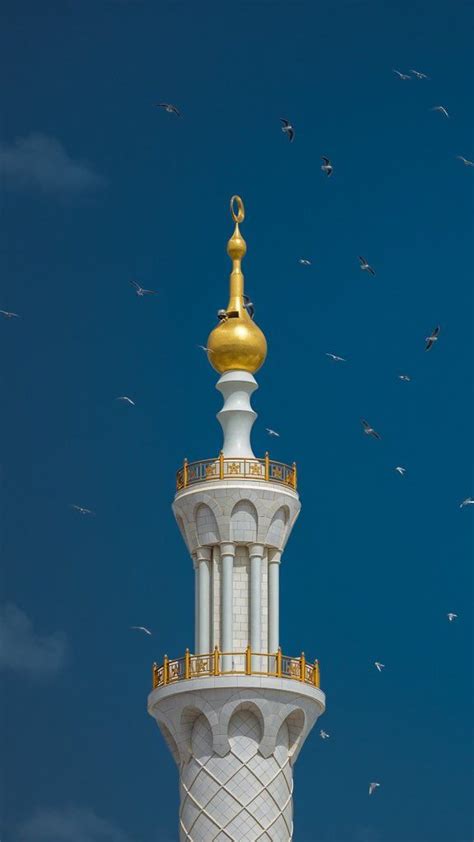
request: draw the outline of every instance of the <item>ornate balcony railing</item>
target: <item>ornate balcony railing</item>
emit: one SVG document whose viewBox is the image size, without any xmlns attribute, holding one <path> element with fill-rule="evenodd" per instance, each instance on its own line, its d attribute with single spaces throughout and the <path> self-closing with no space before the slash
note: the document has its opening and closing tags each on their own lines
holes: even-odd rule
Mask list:
<svg viewBox="0 0 474 842">
<path fill-rule="evenodd" d="M 283 655 L 280 648 L 276 653 L 253 653 L 249 646 L 243 653 L 221 652 L 217 646 L 212 653 L 195 655 L 186 650 L 184 657 L 170 660 L 165 654 L 163 665 L 152 664 L 152 685 L 154 689 L 180 681 L 198 678 L 231 675 L 255 675 L 286 678 L 304 682 L 318 688 L 320 687 L 319 661 L 307 662 L 304 653 L 295 658 Z"/>
<path fill-rule="evenodd" d="M 295 462 L 290 466 L 284 463 L 270 459 L 267 452 L 264 458 L 227 458 L 221 454 L 216 458 L 191 462 L 185 459 L 182 467 L 177 471 L 176 484 L 179 491 L 193 484 L 215 480 L 224 480 L 240 478 L 251 480 L 274 482 L 289 486 L 296 491 L 297 485 L 297 474 Z"/>
</svg>

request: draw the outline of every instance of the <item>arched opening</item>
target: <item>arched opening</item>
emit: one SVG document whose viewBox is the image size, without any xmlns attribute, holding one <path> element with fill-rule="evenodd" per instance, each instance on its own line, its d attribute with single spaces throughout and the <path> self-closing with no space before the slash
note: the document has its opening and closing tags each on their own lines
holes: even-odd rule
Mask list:
<svg viewBox="0 0 474 842">
<path fill-rule="evenodd" d="M 288 752 L 290 757 L 293 756 L 299 745 L 305 722 L 305 717 L 304 712 L 300 709 L 296 709 L 286 718 L 285 723 L 288 729 Z"/>
<path fill-rule="evenodd" d="M 240 500 L 234 507 L 231 514 L 230 533 L 232 541 L 242 543 L 256 543 L 257 539 L 258 523 L 258 516 L 255 506 L 248 500 Z"/>
<path fill-rule="evenodd" d="M 257 753 L 262 737 L 263 732 L 259 719 L 261 713 L 252 706 L 244 703 L 233 712 L 228 725 L 229 744 L 232 752 L 242 763 L 246 763 L 252 757 Z"/>
<path fill-rule="evenodd" d="M 158 724 L 163 737 L 178 767 L 180 762 L 179 751 L 175 740 L 167 726 L 162 722 L 158 721 Z"/>
<path fill-rule="evenodd" d="M 284 544 L 289 516 L 289 512 L 288 507 L 282 506 L 274 514 L 268 531 L 265 543 L 269 546 L 281 549 L 283 548 Z"/>
<path fill-rule="evenodd" d="M 217 522 L 214 513 L 208 505 L 200 503 L 197 507 L 195 514 L 196 529 L 200 546 L 211 546 L 217 544 L 220 540 Z"/>
</svg>

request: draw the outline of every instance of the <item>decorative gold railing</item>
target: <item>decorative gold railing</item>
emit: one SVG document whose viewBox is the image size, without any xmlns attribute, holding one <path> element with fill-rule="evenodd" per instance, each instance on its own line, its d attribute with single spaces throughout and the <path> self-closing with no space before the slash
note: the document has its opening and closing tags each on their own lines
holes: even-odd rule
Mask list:
<svg viewBox="0 0 474 842">
<path fill-rule="evenodd" d="M 269 454 L 265 454 L 264 458 L 232 458 L 224 457 L 222 451 L 218 457 L 191 462 L 185 459 L 183 465 L 177 472 L 176 480 L 177 490 L 179 491 L 193 484 L 215 480 L 223 480 L 239 478 L 244 478 L 248 480 L 256 480 L 274 482 L 289 486 L 296 491 L 297 485 L 297 472 L 295 462 L 290 466 L 284 463 L 270 459 Z"/>
<path fill-rule="evenodd" d="M 221 652 L 217 646 L 211 654 L 193 655 L 187 648 L 184 657 L 170 660 L 166 654 L 162 665 L 152 664 L 152 683 L 153 689 L 180 681 L 196 678 L 232 675 L 255 675 L 286 678 L 304 682 L 318 688 L 320 687 L 319 661 L 307 662 L 304 653 L 295 658 L 283 655 L 280 648 L 276 653 L 253 653 L 249 646 L 243 653 Z"/>
</svg>

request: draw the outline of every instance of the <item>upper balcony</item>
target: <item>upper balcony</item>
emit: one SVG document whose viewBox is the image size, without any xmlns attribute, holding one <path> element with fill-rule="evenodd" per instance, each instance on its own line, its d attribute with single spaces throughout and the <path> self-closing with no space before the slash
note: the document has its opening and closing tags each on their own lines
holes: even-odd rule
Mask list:
<svg viewBox="0 0 474 842">
<path fill-rule="evenodd" d="M 263 458 L 232 458 L 224 457 L 222 451 L 218 457 L 191 462 L 185 459 L 182 467 L 177 471 L 176 480 L 176 487 L 178 492 L 192 485 L 219 480 L 227 480 L 240 479 L 269 482 L 287 486 L 296 491 L 297 487 L 297 473 L 296 464 L 288 465 L 270 458 L 267 452 Z"/>
</svg>

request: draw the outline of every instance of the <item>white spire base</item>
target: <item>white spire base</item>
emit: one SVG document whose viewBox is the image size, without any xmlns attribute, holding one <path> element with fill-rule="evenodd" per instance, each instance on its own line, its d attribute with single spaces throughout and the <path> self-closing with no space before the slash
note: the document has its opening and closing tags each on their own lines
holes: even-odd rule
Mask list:
<svg viewBox="0 0 474 842">
<path fill-rule="evenodd" d="M 251 408 L 250 397 L 259 386 L 252 374 L 245 371 L 232 370 L 224 373 L 219 380 L 216 387 L 224 397 L 224 406 L 216 416 L 223 430 L 224 440 L 222 449 L 224 457 L 255 458 L 250 441 L 251 429 L 258 414 Z"/>
</svg>

